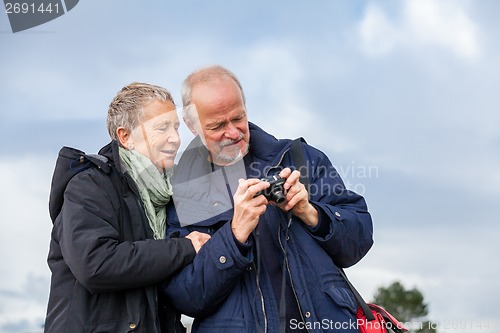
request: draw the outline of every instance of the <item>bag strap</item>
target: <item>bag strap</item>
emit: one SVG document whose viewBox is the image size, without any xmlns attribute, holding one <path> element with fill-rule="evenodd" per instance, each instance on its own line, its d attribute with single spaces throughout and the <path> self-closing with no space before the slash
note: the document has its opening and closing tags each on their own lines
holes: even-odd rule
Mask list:
<svg viewBox="0 0 500 333">
<path fill-rule="evenodd" d="M 338 268 L 341 275 L 347 284 L 354 295 L 359 305 L 362 309 L 367 320 L 370 321 L 376 320 L 371 310 L 368 305 L 364 300 L 357 290 L 355 288 L 348 279 L 345 273 L 342 269 Z"/>
<path fill-rule="evenodd" d="M 305 186 L 308 191 L 309 187 L 309 183 L 307 165 L 305 161 L 304 154 L 302 148 L 302 142 L 306 141 L 302 138 L 298 138 L 293 141 L 290 150 L 292 154 L 292 158 L 295 163 L 295 167 L 301 172 L 300 181 Z M 351 283 L 348 279 L 344 271 L 340 267 L 339 270 L 340 274 L 354 295 L 359 305 L 363 310 L 365 316 L 368 321 L 376 320 L 369 307 L 359 293 Z"/>
<path fill-rule="evenodd" d="M 292 155 L 292 159 L 295 163 L 295 167 L 300 173 L 300 181 L 306 188 L 309 195 L 309 183 L 307 165 L 304 156 L 302 148 L 302 142 L 306 141 L 301 137 L 293 140 L 290 150 Z"/>
</svg>

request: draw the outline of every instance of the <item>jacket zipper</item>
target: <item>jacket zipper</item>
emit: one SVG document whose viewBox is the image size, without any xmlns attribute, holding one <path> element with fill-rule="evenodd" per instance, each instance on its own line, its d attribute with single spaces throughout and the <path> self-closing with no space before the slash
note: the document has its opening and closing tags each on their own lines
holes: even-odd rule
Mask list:
<svg viewBox="0 0 500 333">
<path fill-rule="evenodd" d="M 306 324 L 306 322 L 303 316 L 302 310 L 294 285 L 289 265 L 288 257 L 287 257 L 285 249 L 282 243 L 281 233 L 280 231 L 280 227 L 278 227 L 278 240 L 285 259 L 285 263 L 287 271 L 289 277 L 292 290 L 298 307 L 302 322 Z M 306 327 L 305 328 L 307 332 L 311 332 L 307 329 L 307 325 L 305 325 Z M 289 227 L 288 225 L 287 228 Z M 287 241 L 289 240 L 284 240 Z"/>
<path fill-rule="evenodd" d="M 295 290 L 290 269 L 289 264 L 288 257 L 287 257 L 285 249 L 282 243 L 281 233 L 280 231 L 280 227 L 278 227 L 278 240 L 283 254 L 285 259 L 285 263 L 291 286 L 299 311 L 301 318 L 304 323 L 306 322 L 303 316 L 302 309 Z M 284 151 L 278 162 L 279 163 L 271 168 L 276 168 L 280 165 L 283 160 L 285 155 L 290 149 L 289 147 L 288 149 Z M 307 332 L 310 332 L 307 328 L 306 329 Z M 287 226 L 288 229 L 291 226 Z"/>
<path fill-rule="evenodd" d="M 263 312 L 264 324 L 264 332 L 267 332 L 267 319 L 265 307 L 264 299 L 262 291 L 260 285 L 259 272 L 260 271 L 256 269 L 255 262 L 253 265 L 256 277 L 256 285 L 260 296 L 262 307 L 261 305 L 262 314 Z"/>
<path fill-rule="evenodd" d="M 278 168 L 283 160 L 285 155 L 290 149 L 291 148 L 289 148 L 284 151 L 276 165 L 271 166 L 268 170 L 268 171 L 274 169 Z M 265 176 L 267 177 L 268 175 L 266 174 Z"/>
<path fill-rule="evenodd" d="M 259 272 L 260 271 L 256 269 L 255 264 L 253 264 L 256 277 L 256 284 L 261 300 L 261 305 L 262 303 L 261 309 L 263 314 L 264 322 L 264 333 L 266 333 L 268 329 L 268 324 L 266 312 L 264 299 L 262 291 L 260 285 Z M 290 149 L 289 147 L 288 149 L 284 151 L 276 165 L 273 166 L 268 170 L 273 169 L 279 167 L 285 155 Z M 295 297 L 298 304 L 298 301 L 295 290 L 293 290 L 294 292 Z M 279 239 L 280 244 L 282 247 L 281 240 L 281 239 Z M 289 269 L 288 271 L 289 275 L 291 276 Z M 299 306 L 299 310 L 301 313 L 300 307 L 300 303 Z M 231 198 L 231 193 L 229 190 L 230 196 Z M 301 315 L 303 321 L 304 321 L 302 316 L 302 312 Z M 287 268 L 288 266 L 288 260 L 287 262 Z M 292 290 L 293 288 L 293 283 L 292 285 Z M 283 251 L 283 246 L 282 249 Z"/>
<path fill-rule="evenodd" d="M 261 295 L 263 312 L 264 313 L 264 317 L 266 328 L 265 332 L 267 332 L 267 320 L 265 312 L 264 301 L 258 280 L 258 275 L 257 277 L 257 286 Z M 291 148 L 287 148 L 283 153 L 280 158 L 275 165 L 271 166 L 268 170 L 274 169 L 278 168 L 281 164 L 283 160 L 285 155 L 290 149 Z M 299 308 L 299 311 L 301 315 L 302 321 L 305 322 L 303 318 L 302 312 L 301 309 L 300 304 L 297 297 L 296 292 L 293 286 L 293 282 L 291 282 L 292 286 L 293 293 Z M 281 240 L 280 233 L 280 229 L 278 226 L 278 240 L 283 253 L 285 253 Z M 290 279 L 290 281 L 292 281 L 291 277 L 291 273 L 288 266 L 288 260 L 285 255 L 287 269 Z M 267 173 L 265 176 L 268 177 Z"/>
<path fill-rule="evenodd" d="M 127 182 L 128 186 L 133 194 L 133 196 L 137 205 L 138 206 L 142 221 L 141 225 L 143 226 L 144 234 L 146 239 L 148 239 L 151 231 L 149 231 L 147 225 L 149 225 L 147 216 L 146 216 L 144 207 L 142 202 L 140 198 L 140 195 L 136 186 L 134 182 L 131 183 L 127 176 L 124 175 Z M 153 315 L 158 313 L 159 309 L 158 304 L 159 306 L 158 295 L 155 287 L 154 298 L 154 302 L 153 306 L 154 308 Z M 161 332 L 161 325 L 157 318 L 155 324 L 158 332 Z M 175 333 L 176 329 L 175 324 L 175 318 L 174 320 L 174 333 Z"/>
</svg>

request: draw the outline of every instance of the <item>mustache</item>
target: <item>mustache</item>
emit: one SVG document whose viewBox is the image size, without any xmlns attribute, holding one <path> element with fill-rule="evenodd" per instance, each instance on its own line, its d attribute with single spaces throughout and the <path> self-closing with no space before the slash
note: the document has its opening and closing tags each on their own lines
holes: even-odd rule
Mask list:
<svg viewBox="0 0 500 333">
<path fill-rule="evenodd" d="M 223 140 L 219 143 L 219 147 L 222 148 L 226 147 L 227 146 L 231 145 L 245 138 L 243 133 L 240 133 L 238 137 L 239 138 L 233 139 L 227 139 Z"/>
</svg>

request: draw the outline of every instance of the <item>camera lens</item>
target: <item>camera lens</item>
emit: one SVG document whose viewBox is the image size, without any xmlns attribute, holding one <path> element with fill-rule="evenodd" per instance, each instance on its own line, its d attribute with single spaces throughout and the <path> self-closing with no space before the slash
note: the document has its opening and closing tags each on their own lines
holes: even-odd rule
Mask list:
<svg viewBox="0 0 500 333">
<path fill-rule="evenodd" d="M 271 200 L 276 202 L 277 204 L 281 204 L 285 202 L 286 198 L 286 197 L 281 189 L 278 188 L 270 194 L 270 196 Z"/>
</svg>

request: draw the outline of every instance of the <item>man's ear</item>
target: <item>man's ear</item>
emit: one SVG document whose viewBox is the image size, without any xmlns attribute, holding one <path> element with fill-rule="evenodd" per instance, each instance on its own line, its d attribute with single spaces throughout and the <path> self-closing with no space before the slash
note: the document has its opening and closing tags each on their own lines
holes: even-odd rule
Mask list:
<svg viewBox="0 0 500 333">
<path fill-rule="evenodd" d="M 196 129 L 195 124 L 188 118 L 190 117 L 183 116 L 183 119 L 185 123 L 194 136 L 200 135 Z"/>
<path fill-rule="evenodd" d="M 130 132 L 125 128 L 123 127 L 118 127 L 116 131 L 117 136 L 119 142 L 121 146 L 127 149 L 133 149 L 133 141 L 131 138 Z"/>
</svg>

